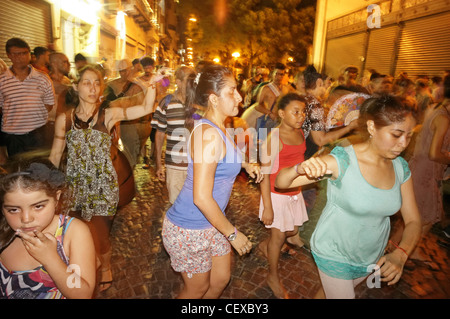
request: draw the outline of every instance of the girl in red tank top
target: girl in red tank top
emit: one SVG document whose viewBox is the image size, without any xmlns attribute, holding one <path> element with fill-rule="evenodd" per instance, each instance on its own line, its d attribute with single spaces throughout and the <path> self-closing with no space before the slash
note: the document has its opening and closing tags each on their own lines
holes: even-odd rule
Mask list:
<svg viewBox="0 0 450 319">
<path fill-rule="evenodd" d="M 308 220 L 306 208 L 300 187 L 291 189 L 283 190 L 275 188 L 275 180 L 278 173 L 282 168 L 292 166 L 304 160 L 306 145 L 303 133 L 301 128 L 305 117 L 304 112 L 306 102 L 303 97 L 295 93 L 288 93 L 280 98 L 278 102 L 278 114 L 281 119 L 281 123 L 276 129 L 272 130 L 265 142 L 265 147 L 261 157 L 262 166 L 269 178 L 264 178 L 261 184 L 261 196 L 259 216 L 261 221 L 265 224 L 266 228 L 270 228 L 270 237 L 260 244 L 260 248 L 267 257 L 269 264 L 269 270 L 267 278 L 267 283 L 277 298 L 289 298 L 279 278 L 278 269 L 279 258 L 283 244 L 287 242 L 301 247 L 303 243 L 298 235 L 298 227 Z"/>
</svg>

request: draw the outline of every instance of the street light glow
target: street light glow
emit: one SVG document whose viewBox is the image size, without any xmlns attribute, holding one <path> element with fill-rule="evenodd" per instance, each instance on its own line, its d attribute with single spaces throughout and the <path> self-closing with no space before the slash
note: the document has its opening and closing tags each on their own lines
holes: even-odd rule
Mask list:
<svg viewBox="0 0 450 319">
<path fill-rule="evenodd" d="M 235 58 L 239 58 L 240 57 L 240 53 L 236 51 L 237 52 L 232 53 L 232 56 Z"/>
</svg>

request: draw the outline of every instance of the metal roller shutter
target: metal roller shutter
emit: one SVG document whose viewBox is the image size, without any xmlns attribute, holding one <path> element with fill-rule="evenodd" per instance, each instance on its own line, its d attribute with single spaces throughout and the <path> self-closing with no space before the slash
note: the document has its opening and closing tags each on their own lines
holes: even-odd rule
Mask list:
<svg viewBox="0 0 450 319">
<path fill-rule="evenodd" d="M 366 37 L 366 33 L 359 33 L 351 35 L 330 39 L 327 42 L 324 69 L 325 73 L 334 77 L 338 77 L 348 65 L 354 65 L 358 67 L 361 72 L 362 65 L 362 58 L 364 57 Z"/>
<path fill-rule="evenodd" d="M 401 36 L 397 63 L 395 73 L 397 74 L 402 71 L 406 71 L 409 76 L 426 75 L 432 76 L 437 75 L 442 75 L 442 71 L 450 68 L 450 12 L 437 15 L 406 21 Z"/>
<path fill-rule="evenodd" d="M 5 44 L 8 39 L 15 37 L 21 38 L 27 42 L 32 50 L 37 46 L 46 46 L 53 41 L 52 34 L 51 8 L 49 3 L 39 0 L 2 0 L 0 14 L 0 57 L 10 66 L 10 61 L 6 54 L 5 48 Z"/>
<path fill-rule="evenodd" d="M 109 34 L 109 33 L 102 31 L 100 31 L 100 33 L 99 54 L 100 58 L 106 58 L 110 67 L 114 67 L 115 60 L 116 56 L 116 40 L 115 36 Z"/>
<path fill-rule="evenodd" d="M 367 70 L 374 69 L 378 72 L 384 74 L 389 74 L 393 73 L 394 54 L 393 55 L 398 29 L 398 25 L 390 25 L 392 26 L 383 27 L 379 29 L 374 29 L 370 30 L 369 36 L 369 40 L 365 64 L 365 69 Z"/>
</svg>

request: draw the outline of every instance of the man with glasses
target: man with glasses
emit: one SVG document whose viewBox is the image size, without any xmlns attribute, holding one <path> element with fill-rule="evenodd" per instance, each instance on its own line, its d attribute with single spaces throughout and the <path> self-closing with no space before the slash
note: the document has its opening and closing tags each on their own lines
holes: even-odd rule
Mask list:
<svg viewBox="0 0 450 319">
<path fill-rule="evenodd" d="M 30 65 L 31 55 L 29 46 L 24 40 L 17 38 L 11 38 L 6 43 L 6 52 L 13 65 L 0 76 L 0 106 L 2 109 L 2 117 L 1 129 L 3 142 L 6 146 L 9 159 L 21 153 L 45 147 L 45 132 L 48 119 L 48 112 L 52 109 L 55 102 L 55 97 L 52 82 L 48 75 L 35 69 Z"/>
</svg>

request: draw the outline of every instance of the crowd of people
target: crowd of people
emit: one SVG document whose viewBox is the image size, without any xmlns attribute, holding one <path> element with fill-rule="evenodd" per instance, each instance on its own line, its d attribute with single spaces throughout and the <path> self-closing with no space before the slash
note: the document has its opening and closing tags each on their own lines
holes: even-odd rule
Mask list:
<svg viewBox="0 0 450 319">
<path fill-rule="evenodd" d="M 243 170 L 260 189 L 259 222 L 270 230 L 268 239 L 256 245 L 268 259 L 267 283 L 277 298 L 289 298 L 279 278 L 278 267 L 281 252 L 288 247 L 300 248 L 304 246 L 298 230 L 307 223 L 318 192 L 314 185 L 318 180 L 327 179 L 327 203 L 314 230 L 310 246 L 323 285 L 316 297 L 337 298 L 355 298 L 354 288 L 375 270 L 389 286 L 399 281 L 407 258 L 423 258 L 415 249 L 422 235 L 438 222 L 450 238 L 450 231 L 443 206 L 442 183 L 449 176 L 450 148 L 450 73 L 429 78 L 425 75 L 412 79 L 405 72 L 395 77 L 370 70 L 358 81 L 358 67 L 350 66 L 336 79 L 318 72 L 312 64 L 294 71 L 281 63 L 255 67 L 248 79 L 229 68 L 203 60 L 194 68 L 182 64 L 172 74 L 163 68 L 157 73 L 155 62 L 150 56 L 116 61 L 117 78 L 112 78 L 104 60 L 90 64 L 82 54 L 76 54 L 74 73 L 65 54 L 40 47 L 33 49 L 21 38 L 12 38 L 5 44 L 11 67 L 0 61 L 0 105 L 2 112 L 0 143 L 0 163 L 3 168 L 0 184 L 2 211 L 0 218 L 0 298 L 91 298 L 95 291 L 103 291 L 112 285 L 110 230 L 117 210 L 130 202 L 134 195 L 133 169 L 142 157 L 145 169 L 154 164 L 157 178 L 166 182 L 170 205 L 163 217 L 162 239 L 174 270 L 180 273 L 184 284 L 177 298 L 219 298 L 231 278 L 231 249 L 242 255 L 250 253 L 254 244 L 224 214 L 236 176 Z M 328 119 L 339 101 L 356 93 L 358 97 L 357 113 L 345 113 L 342 125 L 330 126 Z M 399 211 L 404 228 L 391 235 L 391 217 Z"/>
</svg>

